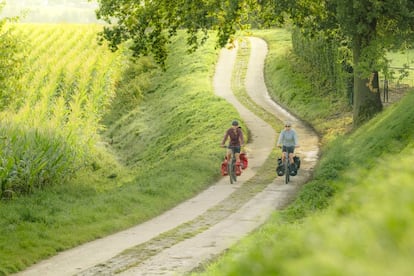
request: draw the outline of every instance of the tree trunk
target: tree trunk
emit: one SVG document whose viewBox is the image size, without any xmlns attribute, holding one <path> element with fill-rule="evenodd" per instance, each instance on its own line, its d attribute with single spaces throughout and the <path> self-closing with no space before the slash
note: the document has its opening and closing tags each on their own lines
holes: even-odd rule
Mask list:
<svg viewBox="0 0 414 276">
<path fill-rule="evenodd" d="M 355 128 L 359 126 L 370 119 L 382 110 L 382 105 L 379 88 L 378 72 L 374 71 L 369 78 L 364 78 L 354 71 L 354 95 L 353 118 L 353 124 Z M 359 40 L 355 40 L 353 50 L 354 66 L 358 67 L 360 56 L 362 44 L 357 42 Z"/>
</svg>

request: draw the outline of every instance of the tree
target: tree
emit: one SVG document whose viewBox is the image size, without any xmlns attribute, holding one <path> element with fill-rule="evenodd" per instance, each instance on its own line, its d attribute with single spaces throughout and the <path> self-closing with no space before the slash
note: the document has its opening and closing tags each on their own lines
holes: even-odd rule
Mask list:
<svg viewBox="0 0 414 276">
<path fill-rule="evenodd" d="M 384 55 L 390 50 L 397 49 L 402 46 L 408 44 L 412 45 L 414 41 L 414 0 L 323 0 L 319 1 L 313 0 L 301 0 L 297 1 L 283 0 L 264 0 L 260 3 L 274 15 L 279 17 L 284 14 L 292 20 L 293 24 L 302 29 L 303 33 L 310 35 L 323 32 L 327 38 L 331 36 L 342 36 L 348 41 L 353 54 L 354 84 L 354 110 L 353 115 L 354 125 L 358 126 L 382 110 L 382 104 L 380 99 L 378 79 L 378 72 L 387 68 L 387 61 Z"/>
<path fill-rule="evenodd" d="M 405 43 L 413 43 L 414 35 L 414 1 L 409 0 L 250 0 L 105 0 L 98 0 L 100 5 L 96 16 L 110 23 L 101 34 L 101 38 L 109 41 L 111 49 L 116 50 L 119 44 L 125 41 L 131 41 L 131 48 L 136 56 L 152 53 L 160 64 L 164 63 L 167 53 L 166 46 L 172 36 L 176 35 L 178 28 L 187 30 L 189 49 L 194 50 L 208 38 L 208 30 L 218 30 L 218 46 L 224 46 L 235 32 L 244 26 L 242 22 L 247 22 L 245 15 L 252 14 L 261 19 L 256 21 L 271 24 L 283 22 L 287 18 L 307 35 L 313 35 L 323 32 L 328 38 L 332 36 L 341 36 L 348 40 L 353 53 L 354 91 L 354 125 L 360 125 L 382 110 L 382 105 L 378 88 L 378 72 L 386 68 L 387 64 L 385 55 L 388 50 L 397 48 Z"/>
<path fill-rule="evenodd" d="M 208 38 L 208 30 L 218 30 L 218 46 L 223 46 L 227 43 L 228 39 L 241 25 L 240 21 L 243 15 L 245 0 L 139 0 L 135 1 L 117 0 L 98 0 L 99 8 L 96 13 L 98 18 L 108 22 L 110 26 L 105 26 L 103 31 L 100 35 L 101 41 L 105 40 L 109 41 L 109 47 L 113 50 L 117 50 L 119 45 L 125 41 L 129 41 L 131 49 L 135 56 L 152 54 L 158 63 L 163 65 L 167 56 L 167 45 L 172 37 L 176 35 L 179 28 L 187 31 L 187 41 L 190 51 L 193 51 Z"/>
</svg>

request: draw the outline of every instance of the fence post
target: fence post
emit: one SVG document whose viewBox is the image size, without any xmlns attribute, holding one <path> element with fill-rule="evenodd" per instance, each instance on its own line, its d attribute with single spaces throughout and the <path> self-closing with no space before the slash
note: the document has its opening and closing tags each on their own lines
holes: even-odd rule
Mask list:
<svg viewBox="0 0 414 276">
<path fill-rule="evenodd" d="M 388 102 L 388 80 L 386 79 L 384 79 L 384 85 L 383 98 L 383 102 Z"/>
</svg>

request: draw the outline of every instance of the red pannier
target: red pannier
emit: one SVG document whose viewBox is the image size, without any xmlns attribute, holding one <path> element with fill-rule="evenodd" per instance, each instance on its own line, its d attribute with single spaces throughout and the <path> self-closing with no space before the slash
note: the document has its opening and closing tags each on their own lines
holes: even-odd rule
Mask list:
<svg viewBox="0 0 414 276">
<path fill-rule="evenodd" d="M 247 154 L 244 152 L 243 151 L 240 155 L 240 159 L 242 167 L 242 169 L 246 169 L 248 167 L 248 163 Z"/>
<path fill-rule="evenodd" d="M 228 174 L 228 166 L 226 158 L 225 159 L 221 164 L 221 173 L 223 176 L 227 176 Z"/>
</svg>

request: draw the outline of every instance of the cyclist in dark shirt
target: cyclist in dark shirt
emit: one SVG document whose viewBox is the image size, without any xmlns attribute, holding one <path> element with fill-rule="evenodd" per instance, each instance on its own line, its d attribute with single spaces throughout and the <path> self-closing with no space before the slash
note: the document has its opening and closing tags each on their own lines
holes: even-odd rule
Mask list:
<svg viewBox="0 0 414 276">
<path fill-rule="evenodd" d="M 237 120 L 233 120 L 235 121 L 232 121 L 232 125 L 225 133 L 224 137 L 222 141 L 221 146 L 224 147 L 226 142 L 228 138 L 230 138 L 229 147 L 227 151 L 226 160 L 226 161 L 230 161 L 232 151 L 234 152 L 236 159 L 236 167 L 239 171 L 240 169 L 240 156 L 241 148 L 244 144 L 244 140 L 243 133 L 241 129 Z"/>
</svg>

